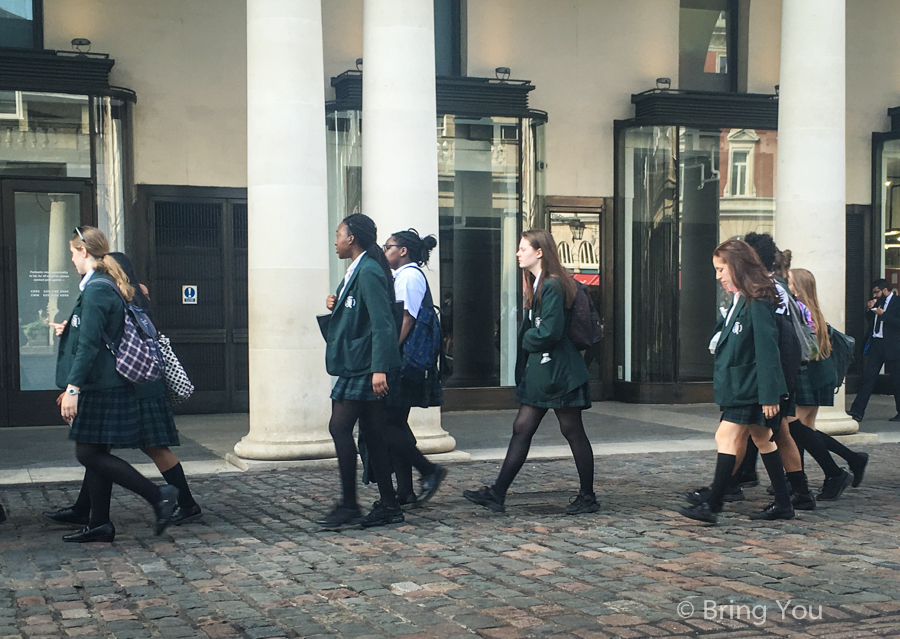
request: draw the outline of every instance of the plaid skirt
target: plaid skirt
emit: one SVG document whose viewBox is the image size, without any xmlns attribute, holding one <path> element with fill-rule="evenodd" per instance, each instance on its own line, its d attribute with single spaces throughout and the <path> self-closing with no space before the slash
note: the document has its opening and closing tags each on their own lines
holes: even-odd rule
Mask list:
<svg viewBox="0 0 900 639">
<path fill-rule="evenodd" d="M 82 392 L 79 397 L 77 414 L 70 427 L 69 439 L 80 443 L 103 444 L 126 448 L 135 448 L 141 446 L 137 401 L 132 386 L 102 390 Z"/>
<path fill-rule="evenodd" d="M 425 408 L 443 405 L 443 395 L 440 374 L 431 375 L 424 380 L 412 380 L 398 373 L 388 376 L 389 391 L 386 399 L 388 405 L 396 407 L 418 407 Z"/>
<path fill-rule="evenodd" d="M 565 394 L 559 397 L 542 401 L 524 401 L 526 394 L 526 376 L 525 375 L 516 390 L 515 399 L 518 403 L 543 408 L 553 409 L 564 408 L 575 408 L 586 409 L 591 407 L 591 402 L 590 383 L 588 382 Z"/>
<path fill-rule="evenodd" d="M 372 374 L 349 377 L 339 377 L 332 390 L 331 399 L 337 401 L 349 400 L 360 401 L 380 401 L 372 387 Z"/>
<path fill-rule="evenodd" d="M 812 388 L 807 368 L 804 366 L 800 371 L 797 380 L 795 393 L 796 395 L 796 404 L 800 406 L 834 406 L 834 398 L 833 385 L 829 384 L 817 389 Z"/>
<path fill-rule="evenodd" d="M 180 441 L 171 408 L 164 394 L 156 396 L 138 399 L 140 446 L 141 448 L 153 446 L 180 446 Z"/>
<path fill-rule="evenodd" d="M 721 421 L 727 421 L 742 425 L 756 425 L 770 428 L 773 432 L 773 437 L 780 427 L 782 414 L 781 412 L 772 419 L 767 419 L 764 415 L 761 404 L 753 404 L 752 405 L 732 406 L 725 406 L 721 407 L 722 411 Z M 782 411 L 785 407 L 785 403 L 782 401 Z"/>
</svg>

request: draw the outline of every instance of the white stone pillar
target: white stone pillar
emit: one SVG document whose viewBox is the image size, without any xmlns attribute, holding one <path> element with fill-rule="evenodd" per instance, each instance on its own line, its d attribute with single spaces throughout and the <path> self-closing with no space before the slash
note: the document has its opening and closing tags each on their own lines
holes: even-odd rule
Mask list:
<svg viewBox="0 0 900 639">
<path fill-rule="evenodd" d="M 413 227 L 423 235 L 438 233 L 437 141 L 433 3 L 429 0 L 364 0 L 363 38 L 363 134 L 362 211 L 374 219 L 379 229 L 379 241 L 384 242 L 391 233 Z M 424 453 L 448 452 L 454 448 L 455 440 L 441 428 L 440 410 L 436 408 L 426 410 L 413 408 L 409 422 Z M 431 269 L 425 269 L 435 301 L 439 303 L 439 245 L 430 256 Z"/>
<path fill-rule="evenodd" d="M 332 457 L 335 451 L 327 427 L 330 414 L 330 378 L 325 371 L 324 344 L 314 316 L 323 312 L 328 289 L 328 251 L 333 249 L 327 226 L 327 193 L 321 0 L 247 0 L 248 99 L 248 239 L 250 431 L 234 448 L 237 456 L 269 460 Z"/>
<path fill-rule="evenodd" d="M 845 0 L 783 0 L 782 20 L 775 239 L 779 247 L 793 251 L 793 266 L 809 269 L 816 276 L 818 296 L 825 317 L 834 327 L 843 330 L 845 319 L 845 221 L 846 217 L 845 144 Z M 843 386 L 832 408 L 820 408 L 816 427 L 831 434 L 848 434 L 857 431 L 858 425 L 846 415 Z"/>
</svg>

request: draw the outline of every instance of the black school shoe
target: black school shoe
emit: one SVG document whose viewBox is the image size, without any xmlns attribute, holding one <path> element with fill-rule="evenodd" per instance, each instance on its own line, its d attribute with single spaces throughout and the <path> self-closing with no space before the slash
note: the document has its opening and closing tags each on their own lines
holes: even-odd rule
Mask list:
<svg viewBox="0 0 900 639">
<path fill-rule="evenodd" d="M 715 508 L 711 507 L 709 503 L 705 502 L 687 507 L 679 507 L 677 512 L 686 517 L 695 520 L 713 524 L 717 523 L 718 515 L 722 510 L 721 506 Z"/>
<path fill-rule="evenodd" d="M 373 503 L 373 509 L 364 517 L 358 522 L 364 527 L 372 527 L 405 522 L 405 517 L 401 507 L 399 505 L 395 506 L 387 506 L 379 500 Z"/>
<path fill-rule="evenodd" d="M 683 493 L 682 496 L 687 502 L 693 505 L 697 505 L 708 501 L 710 493 L 710 487 L 706 486 L 698 489 L 694 491 Z M 746 497 L 740 485 L 736 485 L 726 489 L 727 491 L 723 497 L 723 501 L 730 502 L 743 501 Z"/>
<path fill-rule="evenodd" d="M 325 530 L 336 530 L 345 526 L 358 524 L 362 518 L 362 513 L 358 505 L 346 506 L 342 503 L 338 503 L 329 514 L 315 522 Z"/>
<path fill-rule="evenodd" d="M 108 542 L 113 542 L 115 535 L 115 528 L 111 522 L 106 523 L 92 528 L 86 526 L 78 532 L 62 536 L 63 541 L 77 543 Z"/>
<path fill-rule="evenodd" d="M 757 487 L 760 483 L 759 478 L 757 473 L 755 470 L 750 472 L 741 474 L 735 477 L 740 487 Z"/>
<path fill-rule="evenodd" d="M 572 515 L 596 512 L 600 510 L 601 506 L 594 493 L 587 494 L 579 491 L 579 494 L 570 499 L 570 502 L 565 510 L 566 514 Z"/>
<path fill-rule="evenodd" d="M 468 500 L 476 504 L 487 507 L 489 509 L 496 512 L 505 512 L 504 500 L 499 497 L 495 492 L 492 487 L 484 486 L 476 491 L 468 490 L 463 491 L 463 496 Z"/>
<path fill-rule="evenodd" d="M 435 469 L 432 474 L 422 477 L 421 482 L 422 491 L 418 499 L 418 504 L 423 504 L 432 498 L 439 488 L 447 474 L 447 469 L 439 465 L 435 465 Z"/>
<path fill-rule="evenodd" d="M 781 508 L 774 502 L 773 502 L 760 512 L 752 513 L 748 516 L 752 520 L 774 520 L 783 519 L 785 520 L 794 518 L 795 514 L 794 507 L 789 505 L 787 508 Z"/>
<path fill-rule="evenodd" d="M 792 504 L 795 510 L 816 510 L 816 502 L 811 490 L 804 494 L 794 494 L 791 499 Z"/>
<path fill-rule="evenodd" d="M 853 479 L 850 487 L 857 487 L 862 483 L 869 459 L 869 453 L 857 453 L 857 462 L 853 464 L 850 464 L 850 470 L 853 475 Z"/>
<path fill-rule="evenodd" d="M 156 515 L 156 519 L 154 527 L 154 534 L 159 537 L 171 521 L 172 517 L 177 506 L 177 500 L 179 491 L 176 487 L 169 485 L 160 487 L 159 499 L 154 505 L 154 510 Z"/>
<path fill-rule="evenodd" d="M 177 506 L 174 511 L 170 520 L 170 525 L 181 525 L 199 519 L 202 515 L 202 511 L 199 505 L 195 503 L 192 507 L 187 507 Z"/>
<path fill-rule="evenodd" d="M 55 523 L 67 525 L 76 525 L 80 527 L 88 526 L 90 517 L 86 514 L 79 514 L 70 507 L 60 509 L 56 511 L 51 511 L 43 512 L 44 517 Z"/>
<path fill-rule="evenodd" d="M 850 486 L 853 480 L 853 475 L 842 469 L 840 474 L 833 477 L 826 478 L 821 491 L 817 496 L 818 501 L 836 501 L 842 494 L 846 488 Z"/>
</svg>

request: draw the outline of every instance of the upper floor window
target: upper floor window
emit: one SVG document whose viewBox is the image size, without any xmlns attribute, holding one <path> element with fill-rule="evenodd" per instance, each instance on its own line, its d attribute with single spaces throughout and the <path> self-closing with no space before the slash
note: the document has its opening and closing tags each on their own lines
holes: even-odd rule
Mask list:
<svg viewBox="0 0 900 639">
<path fill-rule="evenodd" d="M 571 248 L 569 244 L 565 242 L 558 242 L 558 252 L 559 258 L 561 263 L 565 264 L 569 264 L 573 263 L 573 258 Z"/>
<path fill-rule="evenodd" d="M 39 49 L 43 48 L 42 14 L 42 0 L 0 0 L 0 47 L 9 48 L 18 48 Z"/>
<path fill-rule="evenodd" d="M 734 62 L 737 38 L 737 0 L 681 0 L 679 23 L 679 89 L 686 89 L 729 92 L 737 90 L 736 66 Z"/>
<path fill-rule="evenodd" d="M 597 263 L 597 261 L 593 245 L 587 241 L 583 241 L 580 245 L 579 250 L 579 262 L 583 265 L 592 265 Z"/>
</svg>

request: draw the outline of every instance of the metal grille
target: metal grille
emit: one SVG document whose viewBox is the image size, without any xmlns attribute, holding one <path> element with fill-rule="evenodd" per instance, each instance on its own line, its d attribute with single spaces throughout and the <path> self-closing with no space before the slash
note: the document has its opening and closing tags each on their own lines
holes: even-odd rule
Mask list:
<svg viewBox="0 0 900 639">
<path fill-rule="evenodd" d="M 861 207 L 848 207 L 846 221 L 845 320 L 845 332 L 856 339 L 856 350 L 853 361 L 848 372 L 852 374 L 862 374 L 862 356 L 866 327 L 865 314 L 861 311 L 862 301 L 870 291 L 865 271 L 866 255 L 866 236 L 869 231 L 866 213 Z"/>
<path fill-rule="evenodd" d="M 221 248 L 221 222 L 223 205 L 219 203 L 178 202 L 158 201 L 155 206 L 156 249 L 178 247 L 179 249 L 190 248 Z"/>
</svg>

